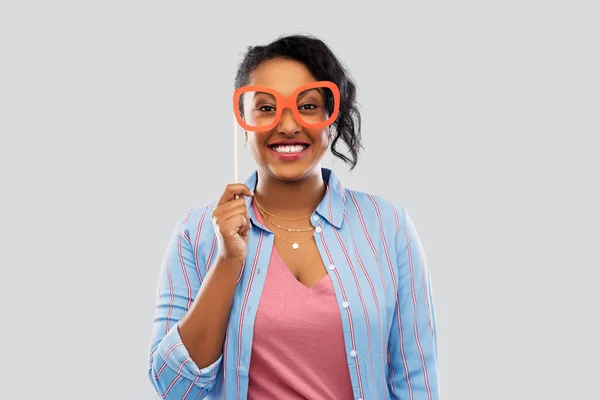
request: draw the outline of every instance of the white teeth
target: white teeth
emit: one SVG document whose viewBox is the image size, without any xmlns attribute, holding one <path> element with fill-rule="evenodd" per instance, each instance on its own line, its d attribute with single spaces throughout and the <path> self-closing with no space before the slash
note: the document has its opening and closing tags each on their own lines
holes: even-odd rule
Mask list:
<svg viewBox="0 0 600 400">
<path fill-rule="evenodd" d="M 307 146 L 305 145 L 277 145 L 272 147 L 276 152 L 281 153 L 295 153 L 303 151 Z"/>
</svg>

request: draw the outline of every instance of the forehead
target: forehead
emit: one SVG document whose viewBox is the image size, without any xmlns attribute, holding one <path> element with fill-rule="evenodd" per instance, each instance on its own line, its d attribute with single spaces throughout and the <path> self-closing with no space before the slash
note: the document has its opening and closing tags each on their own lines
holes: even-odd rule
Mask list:
<svg viewBox="0 0 600 400">
<path fill-rule="evenodd" d="M 316 81 L 315 77 L 311 74 L 307 67 L 302 63 L 294 60 L 278 59 L 272 59 L 261 64 L 254 70 L 250 76 L 249 85 L 254 85 L 265 86 L 273 89 L 284 95 L 289 95 L 299 86 Z"/>
</svg>

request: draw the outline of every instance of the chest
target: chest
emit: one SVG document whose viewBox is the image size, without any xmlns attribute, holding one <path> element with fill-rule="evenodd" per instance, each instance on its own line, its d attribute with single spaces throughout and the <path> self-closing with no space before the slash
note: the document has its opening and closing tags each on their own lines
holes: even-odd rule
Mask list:
<svg viewBox="0 0 600 400">
<path fill-rule="evenodd" d="M 316 319 L 320 322 L 317 330 L 331 332 L 331 321 L 341 321 L 346 350 L 355 348 L 356 344 L 373 341 L 372 353 L 382 360 L 385 356 L 387 337 L 395 312 L 397 301 L 395 290 L 398 279 L 390 273 L 395 270 L 392 253 L 374 239 L 370 244 L 362 231 L 356 232 L 347 224 L 344 228 L 334 231 L 335 227 L 327 226 L 310 241 L 299 243 L 299 249 L 293 249 L 291 244 L 280 240 L 273 234 L 257 228 L 250 232 L 248 255 L 237 286 L 227 331 L 233 345 L 230 350 L 240 349 L 240 353 L 228 351 L 229 364 L 234 366 L 249 361 L 256 327 L 260 331 L 261 327 L 269 326 L 282 338 L 296 333 L 290 332 L 289 327 L 294 326 L 290 318 L 298 320 L 305 324 Z M 273 250 L 279 251 L 282 262 L 280 266 L 281 277 L 288 279 L 284 286 L 274 285 L 269 280 L 273 276 L 272 262 Z M 260 318 L 257 326 L 257 312 L 262 298 L 267 307 L 261 306 Z"/>
<path fill-rule="evenodd" d="M 282 266 L 290 271 L 289 272 L 298 282 L 307 287 L 311 287 L 323 279 L 328 274 L 321 255 L 314 239 L 299 245 L 298 249 L 294 249 L 290 244 L 275 237 L 274 244 L 282 260 Z"/>
<path fill-rule="evenodd" d="M 298 240 L 299 246 L 296 250 L 291 244 L 273 234 L 259 228 L 251 230 L 248 246 L 248 255 L 237 288 L 238 293 L 232 307 L 232 324 L 229 328 L 235 332 L 239 325 L 249 324 L 247 329 L 252 332 L 256 311 L 265 286 L 273 250 L 277 250 L 290 283 L 299 293 L 310 294 L 317 290 L 327 282 L 331 282 L 336 303 L 346 329 L 350 329 L 350 324 L 363 329 L 376 331 L 387 332 L 396 307 L 396 288 L 399 282 L 395 274 L 394 253 L 390 243 L 385 247 L 373 232 L 368 237 L 363 230 L 352 229 L 352 227 L 363 228 L 358 224 L 346 224 L 340 229 L 324 224 L 322 231 L 314 233 L 314 237 L 308 241 Z"/>
</svg>

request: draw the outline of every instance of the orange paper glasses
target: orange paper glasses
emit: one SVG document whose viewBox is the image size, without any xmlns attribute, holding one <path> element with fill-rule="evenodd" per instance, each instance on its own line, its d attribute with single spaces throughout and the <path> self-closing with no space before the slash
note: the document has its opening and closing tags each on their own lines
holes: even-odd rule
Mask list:
<svg viewBox="0 0 600 400">
<path fill-rule="evenodd" d="M 328 81 L 318 81 L 298 87 L 287 97 L 270 88 L 262 86 L 244 86 L 235 91 L 233 97 L 233 106 L 236 119 L 240 126 L 247 131 L 262 132 L 273 129 L 279 122 L 285 108 L 290 108 L 297 122 L 307 128 L 321 128 L 331 125 L 336 119 L 339 112 L 340 98 L 339 89 L 335 83 Z M 330 115 L 327 109 L 333 107 Z"/>
</svg>

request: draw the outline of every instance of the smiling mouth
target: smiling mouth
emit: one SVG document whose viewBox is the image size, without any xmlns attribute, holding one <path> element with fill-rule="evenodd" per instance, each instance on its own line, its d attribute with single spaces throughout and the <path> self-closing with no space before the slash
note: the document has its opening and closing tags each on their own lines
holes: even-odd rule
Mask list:
<svg viewBox="0 0 600 400">
<path fill-rule="evenodd" d="M 274 151 L 281 154 L 291 154 L 300 153 L 304 151 L 305 149 L 309 147 L 307 144 L 275 144 L 268 147 L 270 148 Z"/>
</svg>

